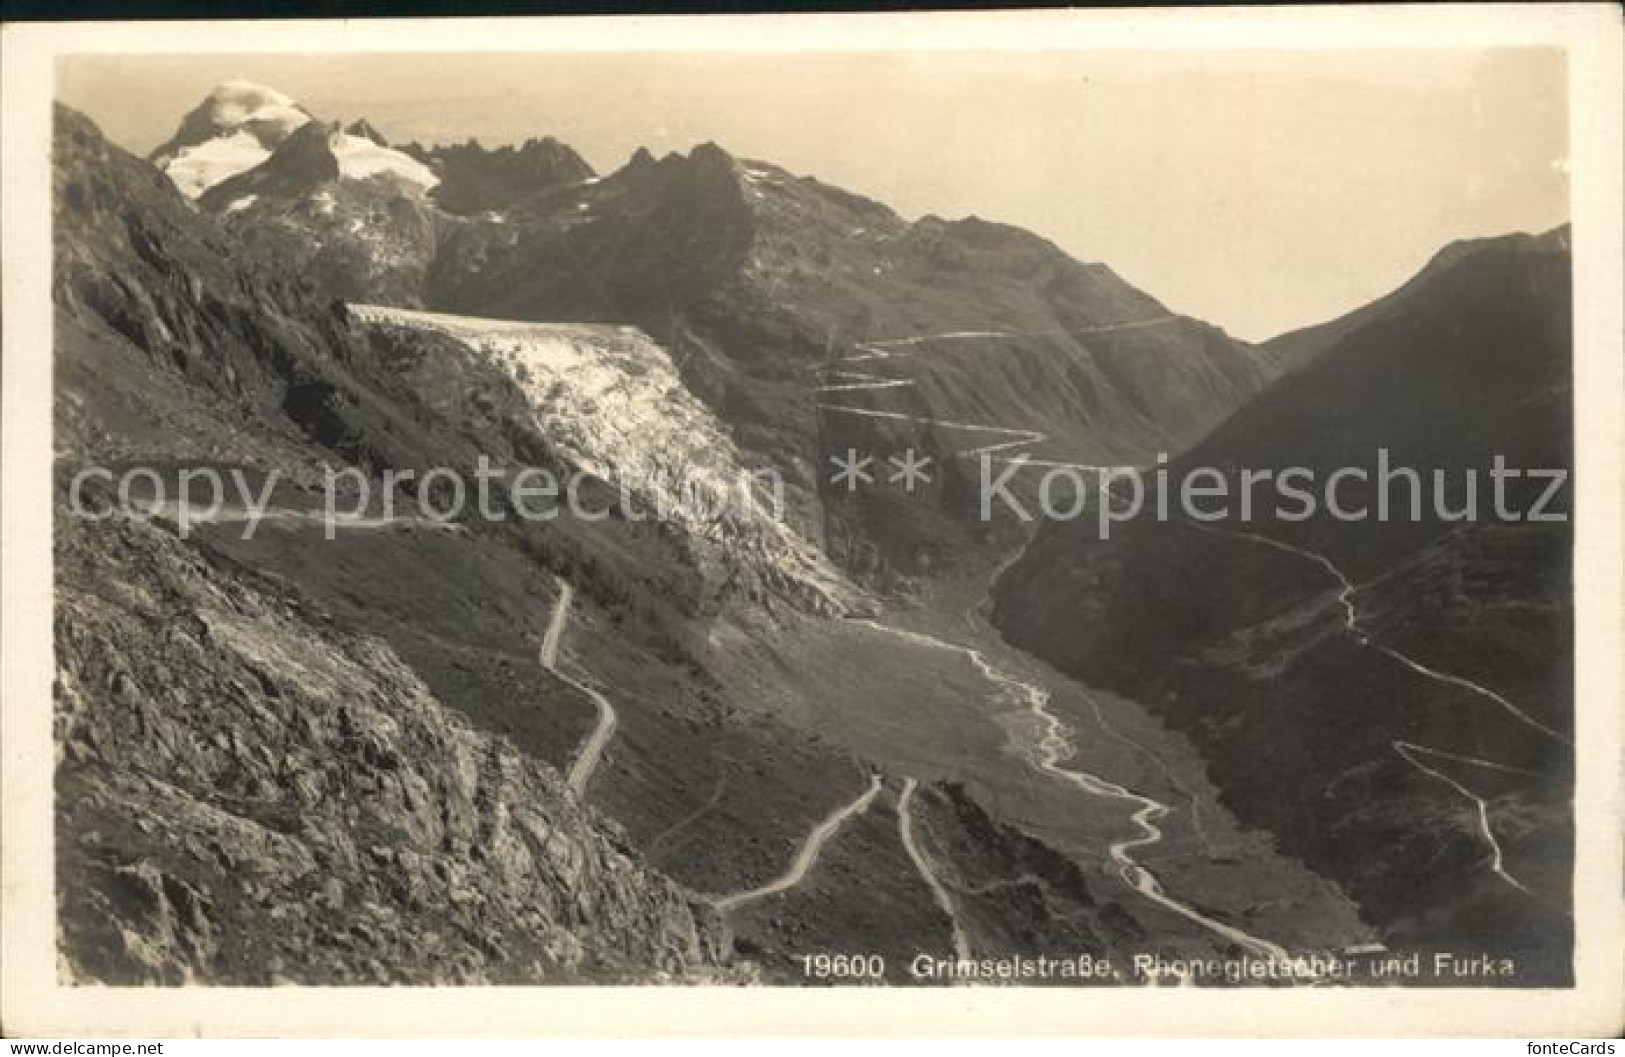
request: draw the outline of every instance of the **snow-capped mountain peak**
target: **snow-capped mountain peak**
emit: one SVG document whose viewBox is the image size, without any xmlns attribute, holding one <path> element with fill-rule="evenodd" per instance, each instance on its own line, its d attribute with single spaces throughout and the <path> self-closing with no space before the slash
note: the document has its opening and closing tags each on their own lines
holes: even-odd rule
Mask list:
<svg viewBox="0 0 1625 1057">
<path fill-rule="evenodd" d="M 246 80 L 229 80 L 218 85 L 183 120 L 175 135 L 151 157 L 187 197 L 198 198 L 211 188 L 266 164 L 293 134 L 315 120 L 314 116 L 283 92 Z M 438 182 L 432 171 L 408 155 L 384 145 L 383 137 L 364 122 L 357 122 L 349 132 L 334 132 L 329 143 L 341 179 L 367 180 L 385 174 L 425 190 Z"/>
<path fill-rule="evenodd" d="M 291 98 L 272 88 L 244 80 L 231 80 L 216 86 L 204 101 L 217 125 L 223 128 L 234 128 L 253 121 L 283 121 L 290 130 L 309 120 L 308 116 Z"/>
<path fill-rule="evenodd" d="M 263 163 L 292 133 L 312 120 L 312 116 L 282 92 L 244 80 L 232 80 L 217 85 L 196 108 L 185 116 L 174 136 L 154 152 L 152 159 L 188 197 L 195 198 L 214 185 Z"/>
</svg>

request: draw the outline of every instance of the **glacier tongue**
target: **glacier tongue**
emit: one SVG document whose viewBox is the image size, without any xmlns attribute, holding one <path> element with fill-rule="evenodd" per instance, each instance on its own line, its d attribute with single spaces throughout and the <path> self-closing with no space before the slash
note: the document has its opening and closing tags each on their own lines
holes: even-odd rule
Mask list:
<svg viewBox="0 0 1625 1057">
<path fill-rule="evenodd" d="M 781 517 L 768 471 L 753 472 L 716 416 L 682 384 L 667 352 L 636 327 L 508 321 L 352 303 L 351 314 L 368 323 L 432 331 L 451 338 L 498 363 L 528 396 L 538 428 L 580 469 L 624 489 L 662 517 L 682 527 L 695 546 L 733 568 L 743 564 L 776 593 L 804 607 L 834 615 L 847 612 L 860 602 L 861 592 L 806 538 Z"/>
</svg>

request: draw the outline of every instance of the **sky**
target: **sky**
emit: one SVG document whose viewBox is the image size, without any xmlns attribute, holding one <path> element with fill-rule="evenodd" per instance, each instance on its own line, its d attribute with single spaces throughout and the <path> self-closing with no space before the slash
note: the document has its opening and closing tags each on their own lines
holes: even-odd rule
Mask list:
<svg viewBox="0 0 1625 1057">
<path fill-rule="evenodd" d="M 241 77 L 277 88 L 328 121 L 366 117 L 393 141 L 505 143 L 551 134 L 574 147 L 601 173 L 621 166 L 639 145 L 661 154 L 713 140 L 739 157 L 761 159 L 883 201 L 906 216 L 979 217 L 1026 226 L 1082 260 L 1103 262 L 1172 308 L 1254 341 L 1334 317 L 1394 289 L 1453 239 L 1553 228 L 1568 219 L 1565 71 L 1561 51 L 1325 50 L 776 53 L 528 53 L 520 54 L 73 56 L 58 62 L 58 98 L 90 115 L 118 144 L 143 155 L 163 141 L 217 82 Z"/>
</svg>

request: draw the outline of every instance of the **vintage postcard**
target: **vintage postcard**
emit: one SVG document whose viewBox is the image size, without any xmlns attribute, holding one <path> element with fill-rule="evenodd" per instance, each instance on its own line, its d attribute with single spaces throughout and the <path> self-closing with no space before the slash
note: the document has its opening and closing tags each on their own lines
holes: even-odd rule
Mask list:
<svg viewBox="0 0 1625 1057">
<path fill-rule="evenodd" d="M 929 1033 L 1611 1034 L 1621 1026 L 1620 13 L 1611 4 L 1390 10 L 1341 9 L 7 26 L 5 33 L 5 991 L 8 1028 L 40 1034 Z"/>
</svg>

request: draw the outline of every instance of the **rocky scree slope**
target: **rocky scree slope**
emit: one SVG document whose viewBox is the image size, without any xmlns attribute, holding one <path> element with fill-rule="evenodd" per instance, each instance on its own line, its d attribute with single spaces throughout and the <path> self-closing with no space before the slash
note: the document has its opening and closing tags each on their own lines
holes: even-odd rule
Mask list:
<svg viewBox="0 0 1625 1057">
<path fill-rule="evenodd" d="M 556 772 L 448 710 L 385 643 L 314 622 L 296 594 L 184 544 L 158 526 L 136 522 L 84 531 L 70 521 L 58 540 L 58 832 L 63 960 L 70 980 L 109 983 L 517 983 L 685 978 L 722 959 L 722 931 L 710 912 L 640 864 L 617 829 L 579 806 Z"/>
</svg>

